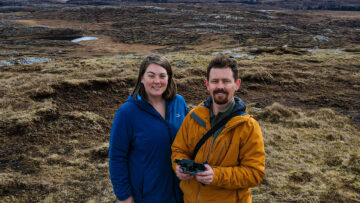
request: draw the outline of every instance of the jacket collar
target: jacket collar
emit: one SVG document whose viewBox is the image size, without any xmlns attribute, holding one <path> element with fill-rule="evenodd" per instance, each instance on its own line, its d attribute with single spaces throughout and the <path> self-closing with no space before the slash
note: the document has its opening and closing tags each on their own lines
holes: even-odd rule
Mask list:
<svg viewBox="0 0 360 203">
<path fill-rule="evenodd" d="M 210 106 L 212 101 L 212 97 L 210 96 L 202 103 L 192 111 L 191 112 L 190 116 L 199 124 L 205 128 L 208 129 L 210 129 Z M 235 102 L 235 106 L 232 112 L 240 110 L 241 111 L 243 111 L 244 112 L 239 115 L 242 116 L 242 117 L 246 115 L 246 106 L 244 102 L 239 98 L 238 97 L 234 97 Z M 229 123 L 231 120 L 228 122 Z"/>
<path fill-rule="evenodd" d="M 143 100 L 139 94 L 136 95 L 137 99 L 138 100 L 135 100 L 133 95 L 130 95 L 127 100 L 127 102 L 133 103 L 141 109 L 156 116 L 160 116 L 162 118 L 160 114 L 154 109 L 152 105 L 145 100 Z M 166 107 L 168 106 L 166 100 Z"/>
<path fill-rule="evenodd" d="M 137 100 L 135 100 L 133 95 L 131 95 L 127 98 L 127 102 L 130 102 L 136 105 L 141 109 L 147 112 L 159 117 L 159 118 L 163 119 L 161 116 L 154 108 L 150 103 L 143 99 L 141 97 L 138 93 L 137 96 L 136 94 Z M 168 117 L 169 109 L 168 109 L 173 100 L 165 100 L 166 104 L 165 104 L 166 112 L 166 116 L 165 120 Z"/>
<path fill-rule="evenodd" d="M 238 97 L 234 97 L 235 102 L 235 106 L 232 112 L 239 110 L 241 110 L 245 112 L 246 112 L 246 106 L 244 102 Z M 212 98 L 210 95 L 202 105 L 203 106 L 209 109 L 210 109 L 210 107 L 212 102 Z"/>
</svg>

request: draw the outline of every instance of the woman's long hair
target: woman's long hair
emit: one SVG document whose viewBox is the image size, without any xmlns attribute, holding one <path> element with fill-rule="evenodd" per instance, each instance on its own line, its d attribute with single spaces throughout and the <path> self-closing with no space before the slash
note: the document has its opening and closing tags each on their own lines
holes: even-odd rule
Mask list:
<svg viewBox="0 0 360 203">
<path fill-rule="evenodd" d="M 159 65 L 165 69 L 167 73 L 168 77 L 168 84 L 166 89 L 162 96 L 165 100 L 171 100 L 176 97 L 177 89 L 175 82 L 173 78 L 173 74 L 171 66 L 169 62 L 165 57 L 158 55 L 149 55 L 142 61 L 139 72 L 135 87 L 132 93 L 133 98 L 137 101 L 137 94 L 139 94 L 143 100 L 148 100 L 144 85 L 141 83 L 141 79 L 145 73 L 147 68 L 150 64 L 155 64 Z"/>
</svg>

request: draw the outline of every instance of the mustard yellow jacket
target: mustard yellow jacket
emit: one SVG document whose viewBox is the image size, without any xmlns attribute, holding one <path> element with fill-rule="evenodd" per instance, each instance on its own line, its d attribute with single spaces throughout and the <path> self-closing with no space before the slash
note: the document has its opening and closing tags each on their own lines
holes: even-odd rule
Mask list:
<svg viewBox="0 0 360 203">
<path fill-rule="evenodd" d="M 196 162 L 203 163 L 207 162 L 213 169 L 214 173 L 214 180 L 208 185 L 202 185 L 194 178 L 190 180 L 181 181 L 180 186 L 184 194 L 184 203 L 208 203 L 215 202 L 238 203 L 247 203 L 252 202 L 250 188 L 259 185 L 263 179 L 265 174 L 265 154 L 262 134 L 258 122 L 251 116 L 247 114 L 242 116 L 237 116 L 228 121 L 224 128 L 213 144 L 213 136 L 206 141 L 199 150 L 195 158 Z M 207 101 L 199 105 L 190 112 L 185 118 L 172 146 L 172 157 L 171 155 L 174 171 L 176 167 L 174 159 L 191 159 L 195 146 L 205 133 L 211 129 L 210 118 L 210 107 L 211 97 Z M 245 104 L 239 98 L 235 97 L 236 105 L 234 109 L 245 108 Z"/>
</svg>

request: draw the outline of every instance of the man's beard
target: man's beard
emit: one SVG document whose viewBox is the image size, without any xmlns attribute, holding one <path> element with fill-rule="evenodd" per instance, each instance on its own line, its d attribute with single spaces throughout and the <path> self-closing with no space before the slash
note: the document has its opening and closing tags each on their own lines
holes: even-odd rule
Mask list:
<svg viewBox="0 0 360 203">
<path fill-rule="evenodd" d="M 220 90 L 214 90 L 213 95 L 214 99 L 213 97 L 215 103 L 219 105 L 222 105 L 228 103 L 228 92 L 227 92 L 224 90 L 218 89 Z M 225 94 L 222 96 L 225 98 L 221 99 L 217 99 L 216 95 L 217 93 L 221 93 Z"/>
</svg>

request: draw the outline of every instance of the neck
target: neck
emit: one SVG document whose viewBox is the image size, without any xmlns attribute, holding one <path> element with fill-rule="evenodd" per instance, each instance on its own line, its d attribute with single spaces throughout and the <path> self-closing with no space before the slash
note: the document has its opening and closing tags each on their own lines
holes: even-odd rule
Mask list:
<svg viewBox="0 0 360 203">
<path fill-rule="evenodd" d="M 153 107 L 162 117 L 164 119 L 165 119 L 166 109 L 166 103 L 164 98 L 160 97 L 148 97 L 148 101 Z"/>
<path fill-rule="evenodd" d="M 161 103 L 165 102 L 165 100 L 162 96 L 156 97 L 149 97 L 148 95 L 148 99 L 147 97 L 149 103 L 153 105 L 153 106 L 156 105 L 161 104 Z"/>
<path fill-rule="evenodd" d="M 231 101 L 231 99 L 228 103 L 224 104 L 216 104 L 213 100 L 212 105 L 212 107 L 214 116 L 216 116 L 219 112 L 224 110 L 230 105 Z"/>
</svg>

